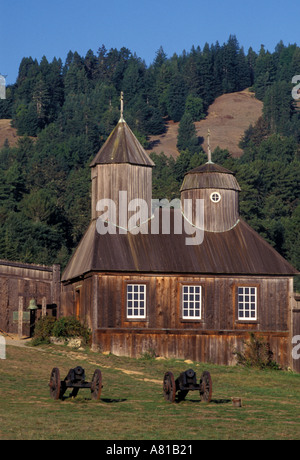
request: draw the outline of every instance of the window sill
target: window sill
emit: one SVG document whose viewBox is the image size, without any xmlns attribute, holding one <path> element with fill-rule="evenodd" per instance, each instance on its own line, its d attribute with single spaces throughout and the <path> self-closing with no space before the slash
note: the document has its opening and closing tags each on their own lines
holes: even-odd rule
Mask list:
<svg viewBox="0 0 300 460">
<path fill-rule="evenodd" d="M 180 322 L 185 323 L 204 323 L 204 320 L 203 319 L 187 318 L 180 318 Z"/>
<path fill-rule="evenodd" d="M 259 324 L 259 322 L 256 318 L 256 320 L 245 319 L 247 320 L 235 320 L 235 323 L 238 324 Z"/>
<path fill-rule="evenodd" d="M 128 322 L 147 322 L 148 320 L 148 318 L 140 318 L 136 317 L 138 318 L 127 318 L 123 321 Z"/>
</svg>

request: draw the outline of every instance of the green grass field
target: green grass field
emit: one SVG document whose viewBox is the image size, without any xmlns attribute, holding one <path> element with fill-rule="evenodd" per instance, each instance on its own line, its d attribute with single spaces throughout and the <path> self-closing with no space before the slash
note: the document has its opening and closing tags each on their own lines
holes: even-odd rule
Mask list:
<svg viewBox="0 0 300 460">
<path fill-rule="evenodd" d="M 75 351 L 68 348 L 50 345 L 41 347 L 7 347 L 7 360 L 0 360 L 0 439 L 5 440 L 201 440 L 241 440 L 245 439 L 260 440 L 300 440 L 300 375 L 282 371 L 264 371 L 199 363 L 187 363 L 181 360 L 133 359 L 84 351 Z M 51 400 L 48 385 L 52 367 L 59 367 L 62 380 L 70 369 L 79 365 L 85 369 L 86 380 L 90 381 L 96 367 L 102 371 L 103 387 L 100 401 L 92 401 L 89 390 L 80 390 L 76 398 L 70 398 L 67 391 L 65 400 Z M 210 404 L 201 403 L 198 391 L 190 392 L 184 401 L 171 404 L 165 401 L 162 392 L 162 382 L 165 371 L 172 371 L 175 378 L 183 371 L 193 367 L 199 379 L 205 369 L 211 373 L 213 385 L 213 396 Z M 237 408 L 232 405 L 231 397 L 242 397 L 242 408 Z"/>
</svg>

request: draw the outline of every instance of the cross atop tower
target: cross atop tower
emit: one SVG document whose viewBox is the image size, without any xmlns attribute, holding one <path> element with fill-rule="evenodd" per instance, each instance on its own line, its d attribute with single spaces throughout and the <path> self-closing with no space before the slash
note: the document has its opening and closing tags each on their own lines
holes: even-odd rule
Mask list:
<svg viewBox="0 0 300 460">
<path fill-rule="evenodd" d="M 208 147 L 208 163 L 212 163 L 211 153 L 210 144 L 210 129 L 208 129 L 207 139 Z"/>
<path fill-rule="evenodd" d="M 123 116 L 124 106 L 123 92 L 121 92 L 121 96 L 120 99 L 121 103 L 120 110 L 120 121 L 123 122 L 124 120 Z"/>
</svg>

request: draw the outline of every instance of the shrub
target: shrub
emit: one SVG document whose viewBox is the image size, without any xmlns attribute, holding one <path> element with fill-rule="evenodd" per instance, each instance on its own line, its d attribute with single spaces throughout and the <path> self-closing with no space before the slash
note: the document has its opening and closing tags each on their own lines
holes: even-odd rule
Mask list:
<svg viewBox="0 0 300 460">
<path fill-rule="evenodd" d="M 56 318 L 48 316 L 46 316 L 39 319 L 35 325 L 34 336 L 32 341 L 32 345 L 38 345 L 42 343 L 50 343 L 50 337 L 53 336 L 58 338 L 62 338 L 66 339 L 74 337 L 78 337 L 82 338 L 85 344 L 89 343 L 91 336 L 91 331 L 86 327 L 80 323 L 80 321 L 73 317 L 62 317 L 56 320 Z"/>
<path fill-rule="evenodd" d="M 45 317 L 42 317 L 36 322 L 34 330 L 34 335 L 33 339 L 31 343 L 35 346 L 44 343 L 50 343 L 50 338 L 52 334 L 54 325 L 56 321 L 56 317 L 47 316 L 43 316 Z"/>
<path fill-rule="evenodd" d="M 87 345 L 89 342 L 91 337 L 91 333 L 89 329 L 85 326 L 81 324 L 79 320 L 73 317 L 60 317 L 55 323 L 52 331 L 52 335 L 58 338 L 62 338 L 81 337 Z"/>
<path fill-rule="evenodd" d="M 280 367 L 276 362 L 272 360 L 273 353 L 270 349 L 270 345 L 261 337 L 256 337 L 254 333 L 250 333 L 250 337 L 249 341 L 244 341 L 244 352 L 234 351 L 234 354 L 237 358 L 237 364 L 242 365 L 248 367 L 253 367 L 261 369 L 271 368 L 279 371 Z"/>
<path fill-rule="evenodd" d="M 154 349 L 150 347 L 150 348 L 143 353 L 142 352 L 141 359 L 144 360 L 150 360 L 155 359 L 158 355 L 156 353 L 155 349 Z"/>
</svg>

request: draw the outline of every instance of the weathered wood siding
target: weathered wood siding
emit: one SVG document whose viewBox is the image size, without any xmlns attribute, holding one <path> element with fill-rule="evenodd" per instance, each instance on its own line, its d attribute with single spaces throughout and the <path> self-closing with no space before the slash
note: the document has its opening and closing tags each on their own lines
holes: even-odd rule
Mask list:
<svg viewBox="0 0 300 460">
<path fill-rule="evenodd" d="M 50 266 L 52 267 L 10 262 L 6 261 L 0 261 L 0 329 L 6 332 L 16 333 L 18 330 L 18 326 L 17 322 L 13 320 L 14 312 L 18 312 L 19 297 L 23 298 L 25 312 L 28 307 L 30 301 L 33 297 L 41 310 L 43 299 L 46 299 L 46 306 L 59 310 L 60 298 L 60 269 L 59 265 Z M 24 324 L 23 334 L 29 334 L 29 324 Z"/>
<path fill-rule="evenodd" d="M 149 212 L 149 216 L 151 216 L 152 182 L 152 167 L 128 164 L 100 164 L 91 169 L 92 185 L 92 219 L 97 218 L 101 213 L 97 212 L 96 209 L 97 202 L 102 199 L 111 199 L 116 204 L 117 224 L 119 224 L 118 220 L 119 212 L 119 191 L 127 191 L 127 201 L 126 205 L 128 210 L 128 203 L 132 200 L 137 198 L 145 200 L 148 205 Z"/>
<path fill-rule="evenodd" d="M 139 357 L 145 352 L 154 351 L 158 356 L 162 356 L 170 358 L 189 359 L 200 362 L 209 362 L 222 365 L 234 365 L 236 362 L 233 350 L 242 350 L 244 340 L 248 340 L 249 337 L 246 331 L 179 331 L 165 331 L 138 329 L 97 329 L 94 335 L 95 343 L 101 351 L 108 351 L 114 354 L 122 356 Z M 287 333 L 261 333 L 259 337 L 262 337 L 268 342 L 273 353 L 273 359 L 283 366 L 289 366 L 289 342 Z"/>
<path fill-rule="evenodd" d="M 192 222 L 196 225 L 196 214 L 195 205 L 197 199 L 204 199 L 204 224 L 203 229 L 210 232 L 222 232 L 227 231 L 233 227 L 237 223 L 239 216 L 238 192 L 234 190 L 227 190 L 215 188 L 211 189 L 205 189 L 187 190 L 181 192 L 182 206 L 184 210 L 184 200 L 193 200 L 193 209 Z M 211 193 L 218 192 L 222 199 L 216 203 L 210 199 Z"/>
<path fill-rule="evenodd" d="M 249 337 L 249 332 L 256 332 L 267 338 L 276 361 L 285 366 L 290 365 L 290 298 L 289 294 L 290 279 L 286 277 L 268 277 L 192 276 L 175 276 L 171 275 L 159 276 L 143 274 L 139 275 L 99 274 L 97 278 L 97 292 L 92 296 L 93 280 L 91 276 L 64 287 L 69 297 L 69 304 L 62 305 L 62 310 L 71 311 L 70 301 L 71 297 L 70 292 L 75 291 L 79 283 L 81 291 L 81 318 L 93 328 L 93 342 L 105 351 L 120 355 L 137 356 L 152 348 L 160 356 L 186 358 L 201 361 L 209 361 L 221 364 L 230 364 L 234 363 L 233 348 L 241 349 L 243 340 Z M 143 320 L 130 320 L 126 318 L 126 283 L 144 283 L 147 288 L 147 317 Z M 202 319 L 198 321 L 181 319 L 181 286 L 188 283 L 202 286 Z M 253 322 L 239 321 L 237 317 L 237 286 L 257 286 L 258 320 Z M 75 314 L 75 303 L 72 308 Z"/>
</svg>

